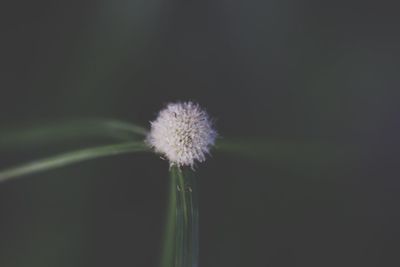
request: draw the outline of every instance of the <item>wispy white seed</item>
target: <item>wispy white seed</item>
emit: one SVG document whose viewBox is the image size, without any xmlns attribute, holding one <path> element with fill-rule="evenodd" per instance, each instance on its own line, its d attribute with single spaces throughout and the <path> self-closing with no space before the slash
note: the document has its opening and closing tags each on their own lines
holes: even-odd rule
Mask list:
<svg viewBox="0 0 400 267">
<path fill-rule="evenodd" d="M 160 111 L 156 120 L 151 122 L 151 130 L 147 137 L 147 142 L 156 152 L 161 154 L 169 160 L 171 165 L 184 166 L 189 166 L 194 167 L 195 162 L 201 162 L 205 161 L 206 157 L 215 141 L 217 134 L 208 115 L 198 104 L 191 102 L 179 102 L 168 104 L 166 108 Z"/>
</svg>

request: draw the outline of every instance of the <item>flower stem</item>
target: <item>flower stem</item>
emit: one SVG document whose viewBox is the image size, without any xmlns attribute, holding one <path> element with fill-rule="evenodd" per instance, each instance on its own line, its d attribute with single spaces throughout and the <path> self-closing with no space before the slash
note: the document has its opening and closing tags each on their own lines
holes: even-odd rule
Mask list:
<svg viewBox="0 0 400 267">
<path fill-rule="evenodd" d="M 186 169 L 181 170 L 181 169 L 175 166 L 171 168 L 171 187 L 169 207 L 168 210 L 167 229 L 162 262 L 162 267 L 198 267 L 198 244 L 199 240 L 198 227 L 198 211 L 197 188 L 195 178 L 190 170 Z"/>
</svg>

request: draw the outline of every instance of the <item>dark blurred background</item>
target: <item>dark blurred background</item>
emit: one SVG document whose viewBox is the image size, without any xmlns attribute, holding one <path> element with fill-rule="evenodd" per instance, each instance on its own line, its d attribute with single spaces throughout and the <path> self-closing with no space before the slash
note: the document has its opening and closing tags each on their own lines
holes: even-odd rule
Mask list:
<svg viewBox="0 0 400 267">
<path fill-rule="evenodd" d="M 217 153 L 196 171 L 200 188 L 200 265 L 205 267 L 266 266 L 400 266 L 400 232 L 399 95 L 399 27 L 398 8 L 383 1 L 315 1 L 273 0 L 269 1 L 207 0 L 107 0 L 35 1 L 2 1 L 0 8 L 0 130 L 5 131 L 22 125 L 47 123 L 80 118 L 115 118 L 148 126 L 148 121 L 154 119 L 159 109 L 169 101 L 182 100 L 198 101 L 215 118 L 219 134 L 226 139 L 233 137 L 251 141 L 256 137 L 274 145 L 274 151 L 264 150 L 270 160 L 258 160 Z M 136 154 L 96 160 L 0 184 L 0 267 L 37 266 L 157 266 L 163 230 L 169 165 L 152 154 Z M 0 168 L 71 148 L 72 143 L 52 147 L 33 146 L 19 151 L 1 151 Z M 319 147 L 318 153 L 308 153 L 304 147 Z"/>
</svg>

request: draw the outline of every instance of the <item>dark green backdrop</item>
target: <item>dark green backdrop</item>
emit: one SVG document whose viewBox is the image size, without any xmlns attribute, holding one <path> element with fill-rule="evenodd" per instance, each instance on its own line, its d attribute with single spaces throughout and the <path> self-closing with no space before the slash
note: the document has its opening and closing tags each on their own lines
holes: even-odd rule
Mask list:
<svg viewBox="0 0 400 267">
<path fill-rule="evenodd" d="M 400 232 L 399 117 L 399 62 L 396 56 L 400 44 L 398 9 L 383 2 L 372 1 L 218 0 L 110 0 L 34 1 L 3 1 L 0 8 L 0 132 L 21 126 L 81 118 L 115 118 L 148 126 L 164 103 L 177 100 L 197 100 L 215 118 L 218 131 L 223 138 L 235 137 L 252 142 L 265 141 L 264 151 L 256 151 L 264 160 L 258 160 L 217 153 L 197 170 L 200 192 L 200 261 L 202 267 L 277 266 L 350 266 L 399 266 Z M 168 164 L 153 155 L 137 154 L 97 160 L 0 184 L 0 267 L 156 266 L 161 245 L 168 177 Z M 81 143 L 25 147 L 21 150 L 0 150 L 0 168 L 89 144 L 94 140 L 86 140 Z"/>
</svg>

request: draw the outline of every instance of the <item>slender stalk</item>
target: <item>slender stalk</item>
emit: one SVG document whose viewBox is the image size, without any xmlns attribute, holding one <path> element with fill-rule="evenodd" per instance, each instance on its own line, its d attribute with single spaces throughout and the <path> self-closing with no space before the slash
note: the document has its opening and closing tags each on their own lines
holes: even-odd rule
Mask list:
<svg viewBox="0 0 400 267">
<path fill-rule="evenodd" d="M 92 159 L 114 155 L 129 153 L 139 151 L 144 151 L 148 150 L 147 145 L 142 141 L 140 142 L 130 142 L 119 144 L 102 146 L 91 148 L 84 149 L 63 154 L 39 160 L 28 163 L 8 169 L 0 171 L 0 182 L 1 182 L 26 175 L 44 171 L 80 162 Z"/>
<path fill-rule="evenodd" d="M 198 189 L 197 182 L 196 178 L 191 170 L 186 169 L 182 172 L 185 182 L 186 180 L 186 188 L 185 192 L 187 211 L 187 227 L 188 236 L 187 240 L 188 252 L 189 258 L 186 266 L 198 267 L 199 263 L 199 257 L 198 259 L 199 249 L 199 226 L 198 195 Z"/>
<path fill-rule="evenodd" d="M 169 217 L 173 211 L 176 218 L 174 228 L 170 225 L 168 229 L 169 233 L 164 246 L 164 258 L 169 260 L 168 262 L 162 263 L 162 267 L 172 266 L 175 267 L 198 267 L 198 245 L 199 241 L 198 222 L 198 202 L 196 181 L 195 178 L 190 170 L 186 169 L 181 170 L 180 168 L 173 166 L 171 169 L 171 184 L 175 185 L 174 192 L 171 190 L 171 197 L 175 197 L 175 201 L 171 200 L 172 207 L 169 208 Z M 170 253 L 174 253 L 174 259 L 168 258 L 165 255 L 167 251 Z M 173 241 L 170 235 L 171 233 L 175 233 L 175 240 Z M 173 210 L 173 206 L 175 206 L 175 211 Z"/>
</svg>

